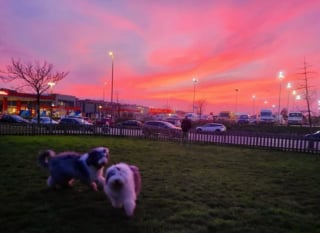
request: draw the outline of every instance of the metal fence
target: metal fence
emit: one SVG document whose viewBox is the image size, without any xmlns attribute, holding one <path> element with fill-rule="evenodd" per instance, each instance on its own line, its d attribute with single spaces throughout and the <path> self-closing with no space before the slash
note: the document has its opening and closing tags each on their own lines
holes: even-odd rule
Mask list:
<svg viewBox="0 0 320 233">
<path fill-rule="evenodd" d="M 166 134 L 157 134 L 157 133 L 146 136 L 141 129 L 134 128 L 130 129 L 124 128 L 108 128 L 96 126 L 72 126 L 50 125 L 24 124 L 8 124 L 0 123 L 0 135 L 28 135 L 32 136 L 41 135 L 82 135 L 105 136 L 128 137 L 138 137 L 152 140 L 171 141 L 183 143 L 209 144 L 230 145 L 234 145 L 252 148 L 259 148 L 276 150 L 320 154 L 320 141 L 306 139 L 301 136 L 289 135 L 270 134 L 242 132 L 205 133 L 198 133 L 194 131 L 189 132 L 188 137 L 184 139 L 182 137 L 171 137 Z"/>
</svg>

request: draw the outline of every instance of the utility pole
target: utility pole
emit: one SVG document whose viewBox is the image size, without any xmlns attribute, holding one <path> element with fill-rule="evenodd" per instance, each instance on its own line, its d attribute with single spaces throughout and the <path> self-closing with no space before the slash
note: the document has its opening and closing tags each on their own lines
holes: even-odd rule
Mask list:
<svg viewBox="0 0 320 233">
<path fill-rule="evenodd" d="M 307 106 L 308 118 L 309 127 L 311 128 L 312 127 L 311 110 L 310 106 L 312 99 L 312 87 L 310 83 L 310 74 L 315 73 L 315 72 L 307 70 L 309 69 L 307 68 L 312 67 L 306 63 L 306 59 L 304 57 L 304 66 L 301 68 L 302 70 L 303 71 L 297 74 L 301 76 L 300 80 L 302 83 L 298 89 L 300 89 L 304 91 L 304 95 L 306 102 Z"/>
</svg>

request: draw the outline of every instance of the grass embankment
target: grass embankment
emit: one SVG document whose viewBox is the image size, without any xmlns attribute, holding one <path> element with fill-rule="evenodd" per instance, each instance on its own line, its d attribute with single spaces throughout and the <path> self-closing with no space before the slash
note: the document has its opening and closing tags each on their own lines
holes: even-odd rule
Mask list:
<svg viewBox="0 0 320 233">
<path fill-rule="evenodd" d="M 11 233 L 28 232 L 32 233 L 43 232 L 73 233 L 92 232 L 110 233 L 133 232 L 151 233 L 156 232 L 247 232 L 273 232 L 320 232 L 320 170 L 319 157 L 312 155 L 276 152 L 240 148 L 203 145 L 184 145 L 176 143 L 149 141 L 134 139 L 99 137 L 43 136 L 39 137 L 7 136 L 0 139 L 0 188 L 0 220 L 1 232 Z M 122 161 L 138 165 L 142 173 L 143 187 L 134 217 L 128 220 L 121 210 L 114 210 L 103 192 L 94 192 L 78 183 L 71 189 L 53 191 L 46 188 L 47 171 L 37 165 L 36 158 L 39 150 L 50 148 L 59 151 L 72 150 L 84 152 L 94 147 L 103 145 L 110 147 L 111 157 L 109 165 Z"/>
</svg>

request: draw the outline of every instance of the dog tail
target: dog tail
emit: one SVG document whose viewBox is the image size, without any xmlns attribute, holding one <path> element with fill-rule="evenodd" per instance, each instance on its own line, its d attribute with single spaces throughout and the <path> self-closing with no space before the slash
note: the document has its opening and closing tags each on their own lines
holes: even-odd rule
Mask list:
<svg viewBox="0 0 320 233">
<path fill-rule="evenodd" d="M 55 152 L 52 150 L 45 150 L 40 152 L 38 157 L 38 161 L 40 165 L 41 166 L 45 168 L 48 168 L 48 162 L 51 158 L 55 156 Z"/>
<path fill-rule="evenodd" d="M 142 185 L 140 172 L 138 167 L 133 165 L 131 165 L 129 166 L 133 173 L 134 177 L 135 190 L 136 196 L 138 196 L 141 190 Z"/>
</svg>

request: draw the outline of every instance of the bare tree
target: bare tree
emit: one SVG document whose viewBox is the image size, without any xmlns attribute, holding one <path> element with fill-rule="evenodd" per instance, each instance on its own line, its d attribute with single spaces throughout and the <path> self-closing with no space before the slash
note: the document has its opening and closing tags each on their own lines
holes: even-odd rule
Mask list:
<svg viewBox="0 0 320 233">
<path fill-rule="evenodd" d="M 300 80 L 301 83 L 298 89 L 302 90 L 304 99 L 306 100 L 307 109 L 309 125 L 310 129 L 312 126 L 311 109 L 310 107 L 313 100 L 313 86 L 312 86 L 310 81 L 311 77 L 310 74 L 314 73 L 316 73 L 309 70 L 308 69 L 310 66 L 307 64 L 305 58 L 304 61 L 304 66 L 300 69 L 302 69 L 302 72 L 300 72 L 297 74 L 301 77 Z"/>
<path fill-rule="evenodd" d="M 40 96 L 44 93 L 50 88 L 49 83 L 57 83 L 68 75 L 68 72 L 53 72 L 53 65 L 45 61 L 41 65 L 38 61 L 33 64 L 31 63 L 23 63 L 18 60 L 12 59 L 12 64 L 7 66 L 7 71 L 0 71 L 1 75 L 0 76 L 1 79 L 6 82 L 17 81 L 22 81 L 22 86 L 29 87 L 36 93 L 37 101 L 37 109 L 38 124 L 40 121 Z"/>
<path fill-rule="evenodd" d="M 204 109 L 206 104 L 206 99 L 200 99 L 196 102 L 198 103 L 196 104 L 198 108 L 197 111 L 198 109 L 197 113 L 199 114 L 200 120 L 203 114 Z"/>
</svg>

